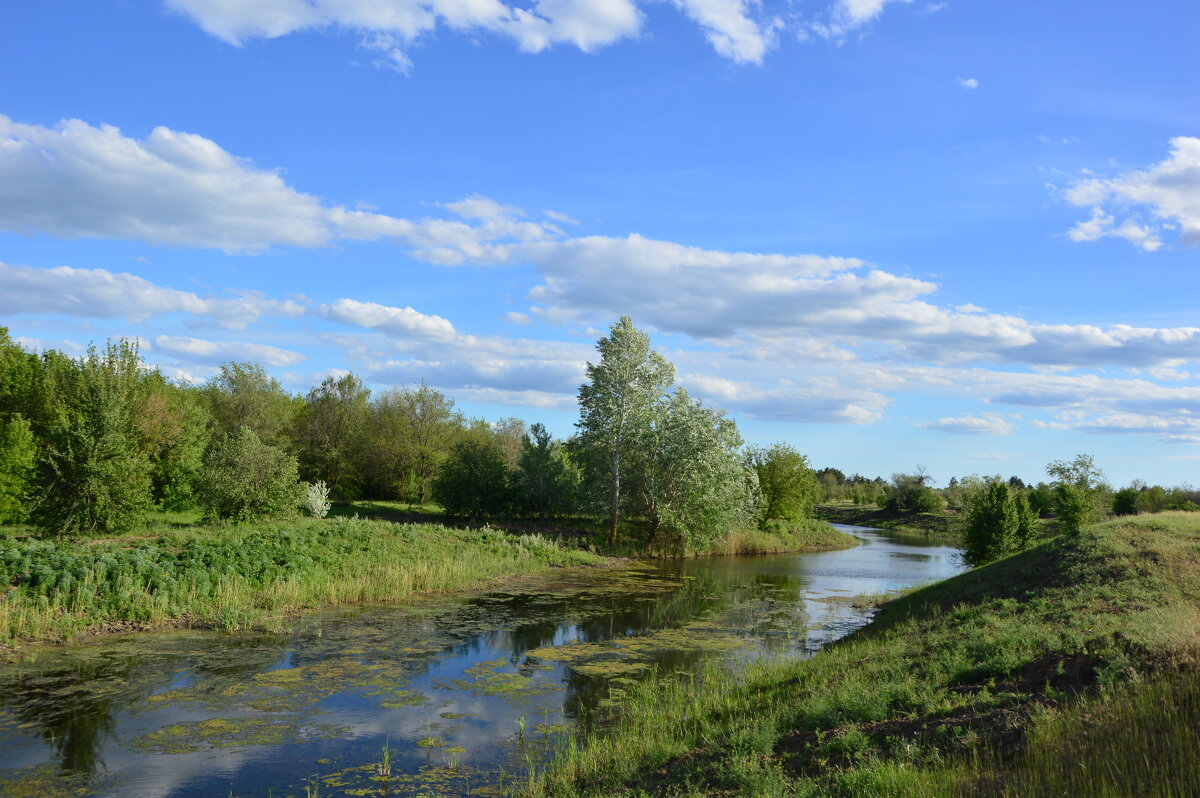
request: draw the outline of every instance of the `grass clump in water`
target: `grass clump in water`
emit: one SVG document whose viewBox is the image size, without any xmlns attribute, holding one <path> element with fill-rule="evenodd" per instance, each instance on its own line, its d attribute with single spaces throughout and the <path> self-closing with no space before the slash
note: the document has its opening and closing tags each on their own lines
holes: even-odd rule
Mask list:
<svg viewBox="0 0 1200 798">
<path fill-rule="evenodd" d="M 854 796 L 953 795 L 1186 795 L 1200 782 L 1200 756 L 1195 755 L 1196 671 L 1200 662 L 1200 515 L 1169 513 L 1099 523 L 1076 538 L 1061 538 L 891 601 L 871 625 L 807 661 L 752 663 L 733 673 L 715 666 L 695 680 L 657 679 L 631 686 L 618 703 L 613 721 L 578 745 L 563 746 L 553 767 L 530 786 L 528 794 L 549 796 L 722 795 Z M 1155 709 L 1165 694 L 1176 695 L 1176 710 Z M 1126 760 L 1138 757 L 1146 764 L 1124 767 Z M 1112 762 L 1104 776 L 1091 772 Z"/>
<path fill-rule="evenodd" d="M 330 518 L 234 526 L 158 527 L 149 535 L 93 543 L 0 536 L 0 583 L 12 586 L 0 596 L 0 642 L 67 639 L 88 629 L 132 629 L 171 624 L 236 629 L 265 625 L 296 609 L 334 604 L 402 600 L 415 594 L 476 588 L 504 576 L 533 573 L 552 566 L 601 565 L 602 557 L 564 547 L 538 535 L 510 535 L 490 529 L 454 529 L 433 525 L 406 525 L 360 519 Z"/>
</svg>

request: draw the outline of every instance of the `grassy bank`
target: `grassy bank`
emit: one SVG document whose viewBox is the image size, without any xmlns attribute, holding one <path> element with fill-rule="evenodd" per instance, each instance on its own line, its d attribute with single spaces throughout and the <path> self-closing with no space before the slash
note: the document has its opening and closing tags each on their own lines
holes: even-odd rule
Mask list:
<svg viewBox="0 0 1200 798">
<path fill-rule="evenodd" d="M 1074 539 L 1061 538 L 895 600 L 865 629 L 807 661 L 751 665 L 732 675 L 715 669 L 698 681 L 661 678 L 631 688 L 618 707 L 610 729 L 562 751 L 554 767 L 529 790 L 533 795 L 765 795 L 836 796 L 963 795 L 1191 795 L 1200 790 L 1200 757 L 1196 754 L 1197 668 L 1200 655 L 1200 515 L 1166 513 L 1105 522 Z M 1161 705 L 1163 696 L 1174 696 L 1171 708 Z M 1106 768 L 1104 777 L 1083 768 Z"/>
<path fill-rule="evenodd" d="M 724 555 L 777 553 L 832 550 L 849 548 L 859 544 L 855 538 L 833 528 L 828 522 L 815 519 L 803 519 L 795 521 L 772 521 L 765 530 L 755 529 L 737 530 L 702 554 Z"/>
<path fill-rule="evenodd" d="M 874 505 L 826 504 L 816 507 L 818 517 L 830 522 L 886 529 L 915 534 L 920 534 L 950 541 L 959 540 L 964 520 L 961 515 L 943 511 L 935 513 L 902 512 L 879 508 Z"/>
<path fill-rule="evenodd" d="M 0 583 L 9 586 L 0 597 L 0 641 L 9 645 L 19 641 L 64 640 L 89 631 L 181 625 L 234 629 L 266 625 L 295 610 L 331 604 L 401 600 L 415 594 L 476 588 L 504 576 L 533 573 L 551 566 L 601 564 L 602 557 L 565 547 L 537 535 L 516 536 L 489 529 L 465 530 L 433 525 L 405 525 L 373 520 L 338 518 L 217 527 L 161 522 L 142 535 L 103 542 L 85 543 L 8 535 L 0 539 Z"/>
</svg>

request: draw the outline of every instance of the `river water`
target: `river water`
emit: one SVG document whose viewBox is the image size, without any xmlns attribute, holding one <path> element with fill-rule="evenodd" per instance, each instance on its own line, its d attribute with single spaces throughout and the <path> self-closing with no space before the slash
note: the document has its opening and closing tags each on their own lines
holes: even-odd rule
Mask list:
<svg viewBox="0 0 1200 798">
<path fill-rule="evenodd" d="M 606 703 L 648 672 L 687 672 L 714 658 L 733 664 L 760 657 L 803 657 L 870 621 L 869 597 L 945 578 L 963 570 L 957 550 L 919 538 L 839 525 L 861 541 L 854 549 L 820 553 L 712 558 L 633 564 L 617 569 L 576 570 L 507 584 L 499 590 L 425 600 L 412 605 L 343 608 L 308 614 L 286 635 L 229 635 L 194 631 L 120 637 L 44 653 L 34 662 L 0 667 L 0 796 L 173 796 L 496 795 L 544 760 L 564 736 L 603 715 Z"/>
</svg>

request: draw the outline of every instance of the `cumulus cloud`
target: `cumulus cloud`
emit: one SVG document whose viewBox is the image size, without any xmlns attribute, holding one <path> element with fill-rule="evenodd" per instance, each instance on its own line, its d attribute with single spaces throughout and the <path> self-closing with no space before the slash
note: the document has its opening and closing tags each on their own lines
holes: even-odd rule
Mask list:
<svg viewBox="0 0 1200 798">
<path fill-rule="evenodd" d="M 495 0 L 244 0 L 234 3 L 223 0 L 166 0 L 167 5 L 191 18 L 209 33 L 237 46 L 253 38 L 274 38 L 305 30 L 336 29 L 358 31 L 365 45 L 384 54 L 392 64 L 406 71 L 412 65 L 407 52 L 415 41 L 442 28 L 469 34 L 484 32 L 511 39 L 523 52 L 537 53 L 562 43 L 588 53 L 640 34 L 644 16 L 633 0 L 535 0 L 528 4 L 510 4 Z M 770 28 L 751 18 L 750 9 L 758 5 L 742 0 L 674 0 L 674 5 L 703 29 L 705 36 L 719 54 L 736 62 L 759 63 L 771 45 Z"/>
<path fill-rule="evenodd" d="M 321 317 L 346 324 L 377 330 L 391 335 L 439 340 L 453 340 L 457 334 L 451 322 L 440 316 L 423 314 L 410 307 L 399 308 L 344 298 L 331 303 L 319 306 L 314 312 Z"/>
<path fill-rule="evenodd" d="M 1064 192 L 1066 200 L 1077 207 L 1091 207 L 1091 218 L 1076 223 L 1066 235 L 1073 241 L 1093 241 L 1107 237 L 1123 238 L 1149 252 L 1161 248 L 1165 233 L 1178 231 L 1178 241 L 1186 246 L 1200 245 L 1200 137 L 1181 136 L 1171 139 L 1171 151 L 1168 158 L 1145 169 L 1128 171 L 1111 178 L 1090 178 L 1079 182 Z"/>
<path fill-rule="evenodd" d="M 181 312 L 208 319 L 220 326 L 239 329 L 265 316 L 297 316 L 305 311 L 304 305 L 291 300 L 274 300 L 249 292 L 233 297 L 200 297 L 194 293 L 163 287 L 129 273 L 114 273 L 101 269 L 78 269 L 65 266 L 46 269 L 0 263 L 0 314 L 58 314 L 88 318 L 123 318 L 136 321 L 171 312 Z"/>
<path fill-rule="evenodd" d="M 227 361 L 246 361 L 262 363 L 274 367 L 285 367 L 295 365 L 308 357 L 301 353 L 263 344 L 244 342 L 214 341 L 195 338 L 160 335 L 152 339 L 155 351 L 169 354 L 180 359 L 198 362 L 204 364 L 214 364 Z"/>
<path fill-rule="evenodd" d="M 881 15 L 887 5 L 897 0 L 837 0 L 830 12 L 826 21 L 814 23 L 813 28 L 818 34 L 826 38 L 837 39 L 844 37 L 848 33 L 869 23 Z M 908 4 L 912 0 L 898 0 Z"/>
<path fill-rule="evenodd" d="M 918 423 L 916 426 L 948 433 L 972 435 L 1008 435 L 1014 433 L 1016 426 L 999 414 L 989 413 L 980 415 L 969 415 L 942 418 L 935 421 Z"/>
</svg>

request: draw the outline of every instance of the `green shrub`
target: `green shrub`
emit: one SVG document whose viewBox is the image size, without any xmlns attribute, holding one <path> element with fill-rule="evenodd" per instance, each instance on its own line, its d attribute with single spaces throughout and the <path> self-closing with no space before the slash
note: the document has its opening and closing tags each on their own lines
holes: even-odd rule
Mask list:
<svg viewBox="0 0 1200 798">
<path fill-rule="evenodd" d="M 242 522 L 274 517 L 294 516 L 302 499 L 303 488 L 298 480 L 298 469 L 296 459 L 282 450 L 264 443 L 247 427 L 242 427 L 238 432 L 223 438 L 214 446 L 205 459 L 197 490 L 197 498 L 208 519 Z"/>
</svg>

